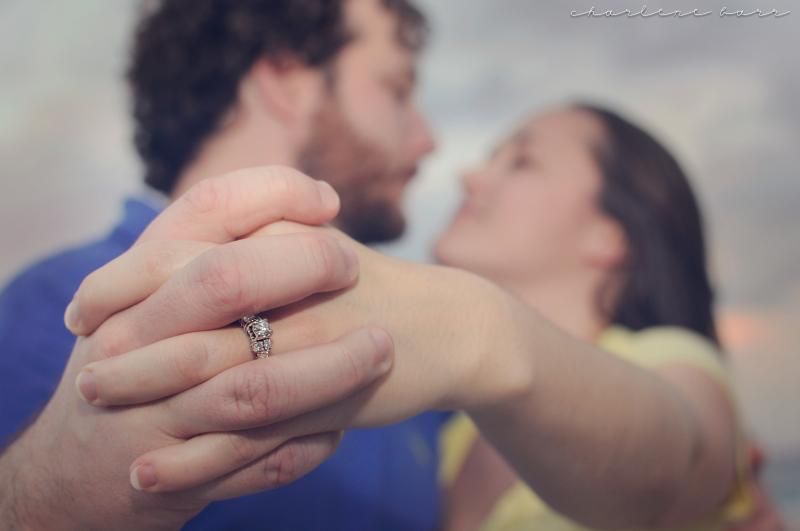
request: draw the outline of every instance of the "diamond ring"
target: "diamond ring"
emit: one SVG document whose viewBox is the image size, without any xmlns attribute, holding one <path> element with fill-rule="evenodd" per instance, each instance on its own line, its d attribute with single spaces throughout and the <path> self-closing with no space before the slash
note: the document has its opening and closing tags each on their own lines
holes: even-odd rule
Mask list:
<svg viewBox="0 0 800 531">
<path fill-rule="evenodd" d="M 263 359 L 269 357 L 272 346 L 272 330 L 267 319 L 256 315 L 246 315 L 240 319 L 240 325 L 248 337 L 250 344 L 250 348 L 255 357 Z"/>
</svg>

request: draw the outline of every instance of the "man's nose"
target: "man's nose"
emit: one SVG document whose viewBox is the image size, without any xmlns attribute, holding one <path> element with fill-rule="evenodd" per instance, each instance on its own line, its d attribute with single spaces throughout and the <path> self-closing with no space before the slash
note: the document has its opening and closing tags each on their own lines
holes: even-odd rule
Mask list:
<svg viewBox="0 0 800 531">
<path fill-rule="evenodd" d="M 416 159 L 421 159 L 435 150 L 436 144 L 432 131 L 426 119 L 419 111 L 414 109 L 413 122 L 412 132 L 413 130 L 412 150 Z"/>
</svg>

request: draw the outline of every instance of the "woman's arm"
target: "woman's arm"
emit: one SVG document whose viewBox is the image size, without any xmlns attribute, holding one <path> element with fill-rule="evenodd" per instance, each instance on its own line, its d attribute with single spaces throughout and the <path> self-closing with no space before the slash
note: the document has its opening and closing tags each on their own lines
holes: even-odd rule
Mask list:
<svg viewBox="0 0 800 531">
<path fill-rule="evenodd" d="M 386 381 L 384 390 L 398 396 L 420 396 L 435 400 L 428 407 L 464 409 L 484 434 L 547 504 L 576 520 L 595 527 L 659 527 L 687 522 L 711 514 L 720 507 L 734 485 L 736 456 L 736 422 L 731 402 L 719 383 L 692 366 L 675 364 L 654 370 L 643 369 L 562 332 L 528 306 L 491 283 L 472 274 L 448 268 L 390 260 L 384 292 L 386 303 L 378 312 L 372 304 L 373 318 L 394 336 L 396 349 L 395 380 Z M 431 385 L 425 375 L 412 375 L 406 363 L 422 363 L 426 373 L 445 379 L 440 386 Z M 375 260 L 387 260 L 361 254 L 362 277 Z M 369 406 L 359 419 L 371 423 Z M 427 388 L 439 389 L 441 397 L 429 396 Z M 380 400 L 376 414 L 381 414 L 385 402 Z"/>
<path fill-rule="evenodd" d="M 530 376 L 527 384 L 510 391 L 507 397 L 491 405 L 466 408 L 484 436 L 491 441 L 538 494 L 552 507 L 576 520 L 595 527 L 659 527 L 687 522 L 714 513 L 732 489 L 735 477 L 735 419 L 730 402 L 720 385 L 697 369 L 677 365 L 652 371 L 644 370 L 563 333 L 528 308 L 512 301 L 498 304 L 500 311 L 486 311 L 497 343 L 495 351 L 510 359 L 506 362 L 513 371 Z M 503 388 L 502 380 L 514 377 L 497 374 L 496 388 Z"/>
</svg>

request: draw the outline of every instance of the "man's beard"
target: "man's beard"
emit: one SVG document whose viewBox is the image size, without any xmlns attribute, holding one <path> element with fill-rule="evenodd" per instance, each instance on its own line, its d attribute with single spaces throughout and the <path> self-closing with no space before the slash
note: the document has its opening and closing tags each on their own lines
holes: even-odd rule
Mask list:
<svg viewBox="0 0 800 531">
<path fill-rule="evenodd" d="M 401 236 L 405 229 L 405 219 L 398 204 L 380 193 L 381 188 L 399 179 L 409 180 L 414 170 L 406 170 L 405 175 L 392 171 L 388 156 L 377 147 L 371 145 L 360 137 L 340 112 L 332 97 L 320 110 L 314 120 L 311 137 L 299 156 L 299 169 L 310 176 L 329 182 L 339 194 L 341 201 L 341 209 L 336 221 L 337 227 L 361 243 L 375 243 L 393 240 Z"/>
</svg>

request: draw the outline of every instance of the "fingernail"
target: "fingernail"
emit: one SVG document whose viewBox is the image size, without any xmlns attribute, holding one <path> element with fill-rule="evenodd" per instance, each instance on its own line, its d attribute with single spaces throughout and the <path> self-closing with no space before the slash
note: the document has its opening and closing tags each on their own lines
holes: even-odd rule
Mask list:
<svg viewBox="0 0 800 531">
<path fill-rule="evenodd" d="M 372 327 L 369 331 L 370 336 L 374 343 L 377 349 L 381 351 L 388 351 L 391 345 L 391 339 L 386 331 L 380 328 Z"/>
<path fill-rule="evenodd" d="M 144 465 L 139 465 L 132 470 L 130 476 L 130 483 L 135 489 L 140 491 L 154 487 L 157 483 L 157 479 L 154 467 L 151 465 L 146 464 Z"/>
<path fill-rule="evenodd" d="M 359 261 L 357 253 L 347 243 L 340 241 L 336 241 L 342 250 L 345 261 L 346 269 L 349 278 L 353 279 L 358 276 L 359 268 Z"/>
<path fill-rule="evenodd" d="M 95 377 L 91 371 L 87 370 L 82 370 L 76 378 L 76 386 L 80 395 L 87 403 L 92 404 L 96 401 L 98 396 L 97 394 Z"/>
<path fill-rule="evenodd" d="M 322 201 L 326 208 L 334 209 L 338 209 L 339 205 L 339 196 L 330 184 L 325 181 L 318 181 Z"/>
<path fill-rule="evenodd" d="M 391 369 L 393 362 L 393 358 L 390 354 L 392 346 L 392 340 L 388 333 L 382 329 L 378 328 L 371 328 L 369 331 L 370 336 L 378 352 L 383 354 L 382 360 L 375 368 L 375 375 L 382 375 L 386 373 Z"/>
<path fill-rule="evenodd" d="M 73 334 L 78 335 L 81 327 L 80 316 L 78 305 L 74 298 L 69 304 L 66 309 L 64 317 L 64 321 L 65 325 Z"/>
</svg>

